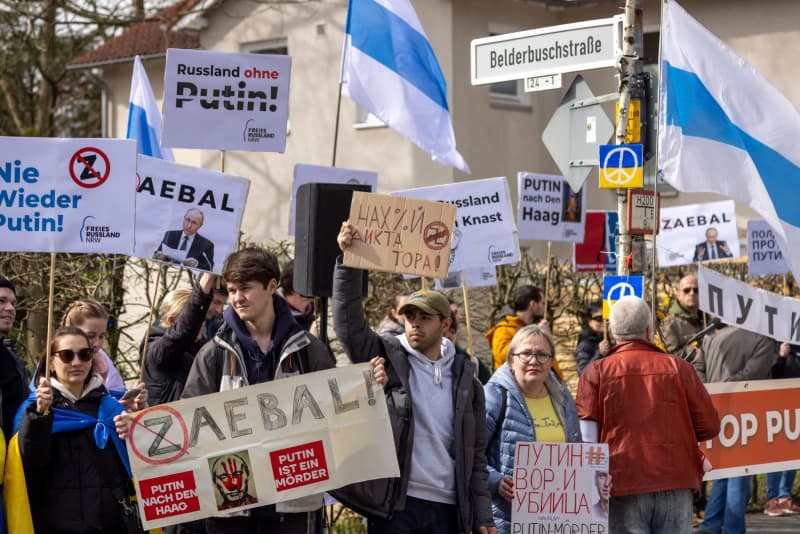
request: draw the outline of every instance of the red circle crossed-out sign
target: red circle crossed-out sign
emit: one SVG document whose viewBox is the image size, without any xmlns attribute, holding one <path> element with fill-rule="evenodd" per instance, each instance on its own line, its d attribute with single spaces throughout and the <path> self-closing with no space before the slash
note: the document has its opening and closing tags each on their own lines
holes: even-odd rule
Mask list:
<svg viewBox="0 0 800 534">
<path fill-rule="evenodd" d="M 188 453 L 189 439 L 187 425 L 178 411 L 168 406 L 160 405 L 149 408 L 138 413 L 132 420 L 128 441 L 132 452 L 143 461 L 151 465 L 160 465 L 170 463 Z M 138 430 L 148 433 L 152 436 L 148 454 L 144 454 L 139 449 L 134 438 L 134 432 Z M 162 434 L 160 430 L 167 430 L 163 425 L 171 425 L 177 423 L 181 437 L 181 443 L 175 443 Z M 175 453 L 160 459 L 154 459 L 151 454 L 154 450 L 160 448 L 161 444 L 173 446 Z M 153 417 L 157 412 L 167 412 L 165 416 Z M 147 421 L 142 422 L 143 416 L 148 416 Z"/>
<path fill-rule="evenodd" d="M 71 177 L 74 182 L 81 187 L 86 188 L 96 188 L 103 184 L 109 177 L 111 168 L 110 161 L 107 155 L 100 149 L 93 147 L 84 147 L 73 154 L 70 160 L 69 171 Z"/>
</svg>

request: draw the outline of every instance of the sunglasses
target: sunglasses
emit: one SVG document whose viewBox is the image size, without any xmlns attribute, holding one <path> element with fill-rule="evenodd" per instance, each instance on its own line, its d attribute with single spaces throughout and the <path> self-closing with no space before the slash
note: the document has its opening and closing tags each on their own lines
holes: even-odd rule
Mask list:
<svg viewBox="0 0 800 534">
<path fill-rule="evenodd" d="M 683 288 L 682 291 L 684 294 L 695 293 L 695 294 L 699 293 L 699 288 L 695 287 L 690 287 L 688 288 Z"/>
<path fill-rule="evenodd" d="M 593 315 L 595 316 L 591 316 L 591 320 L 601 322 L 603 321 L 603 319 L 602 315 Z"/>
<path fill-rule="evenodd" d="M 67 364 L 71 363 L 76 356 L 83 362 L 87 362 L 92 360 L 94 351 L 90 348 L 84 348 L 77 351 L 77 352 L 70 349 L 63 349 L 55 352 L 54 354 L 60 358 L 63 363 Z"/>
</svg>

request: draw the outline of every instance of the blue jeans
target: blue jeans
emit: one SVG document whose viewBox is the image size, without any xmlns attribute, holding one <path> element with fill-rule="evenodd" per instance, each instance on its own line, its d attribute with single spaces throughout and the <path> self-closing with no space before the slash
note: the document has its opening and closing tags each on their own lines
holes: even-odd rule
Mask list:
<svg viewBox="0 0 800 534">
<path fill-rule="evenodd" d="M 691 518 L 692 514 L 693 492 L 687 488 L 680 490 L 670 490 L 619 497 L 612 497 L 610 501 L 609 516 L 609 532 L 616 534 L 673 534 L 690 533 L 692 529 Z"/>
<path fill-rule="evenodd" d="M 745 534 L 746 530 L 745 523 L 745 516 L 747 504 L 750 498 L 751 490 L 751 476 L 745 476 L 713 481 L 711 495 L 705 510 L 704 520 L 699 526 L 700 532 L 710 534 Z"/>
<path fill-rule="evenodd" d="M 783 498 L 791 496 L 796 473 L 796 470 L 787 470 L 789 471 L 766 473 L 766 494 L 767 500 L 769 500 L 776 497 Z"/>
</svg>

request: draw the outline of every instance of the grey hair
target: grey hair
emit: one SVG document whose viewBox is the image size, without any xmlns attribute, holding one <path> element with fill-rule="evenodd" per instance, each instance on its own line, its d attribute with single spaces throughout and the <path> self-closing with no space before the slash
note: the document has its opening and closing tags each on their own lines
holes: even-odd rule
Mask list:
<svg viewBox="0 0 800 534">
<path fill-rule="evenodd" d="M 651 315 L 650 310 L 646 302 L 640 298 L 635 296 L 626 296 L 617 301 L 611 308 L 609 320 L 609 326 L 611 333 L 616 341 L 637 340 L 644 340 L 648 341 L 647 336 L 648 329 L 651 324 Z"/>
<path fill-rule="evenodd" d="M 545 339 L 550 349 L 551 356 L 555 358 L 555 347 L 550 333 L 537 325 L 531 324 L 523 327 L 517 331 L 510 342 L 506 358 L 507 363 L 511 365 L 512 354 L 517 351 L 515 350 L 531 337 L 539 336 Z"/>
</svg>

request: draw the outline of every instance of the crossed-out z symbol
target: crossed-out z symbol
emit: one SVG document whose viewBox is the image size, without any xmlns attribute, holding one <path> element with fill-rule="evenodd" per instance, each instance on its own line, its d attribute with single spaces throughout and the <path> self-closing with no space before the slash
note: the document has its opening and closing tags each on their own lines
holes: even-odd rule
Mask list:
<svg viewBox="0 0 800 534">
<path fill-rule="evenodd" d="M 157 417 L 145 420 L 143 423 L 146 428 L 161 425 L 161 427 L 157 432 L 148 450 L 148 456 L 153 457 L 177 452 L 181 449 L 180 445 L 173 443 L 165 447 L 160 447 L 161 443 L 165 440 L 165 436 L 173 424 L 172 416 L 166 415 L 167 416 Z"/>
<path fill-rule="evenodd" d="M 97 173 L 93 168 L 94 164 L 97 159 L 97 154 L 88 154 L 80 156 L 84 163 L 84 168 L 80 176 L 80 180 L 92 180 L 98 178 Z"/>
</svg>

